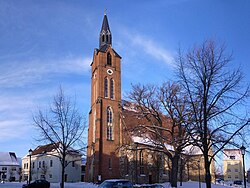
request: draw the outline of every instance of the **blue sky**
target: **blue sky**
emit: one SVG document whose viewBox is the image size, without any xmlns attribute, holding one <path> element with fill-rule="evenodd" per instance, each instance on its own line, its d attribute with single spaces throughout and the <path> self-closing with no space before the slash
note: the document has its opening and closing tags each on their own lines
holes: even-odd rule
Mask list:
<svg viewBox="0 0 250 188">
<path fill-rule="evenodd" d="M 54 0 L 33 1 L 29 0 L 0 0 L 0 7 L 0 115 L 0 139 L 1 151 L 15 151 L 20 158 L 25 155 L 30 148 L 34 148 L 38 144 L 33 139 L 38 135 L 32 124 L 32 113 L 47 106 L 61 84 L 67 95 L 76 96 L 79 108 L 86 117 L 90 108 L 90 66 L 94 48 L 98 47 L 98 39 L 104 13 L 106 8 L 113 39 L 113 47 L 122 57 L 122 89 L 123 95 L 131 89 L 131 83 L 159 83 L 174 78 L 174 58 L 179 47 L 186 49 L 207 39 L 213 39 L 220 43 L 223 42 L 227 45 L 228 53 L 234 52 L 231 68 L 240 66 L 245 74 L 245 82 L 250 83 L 250 68 L 249 64 L 250 58 L 250 1 L 246 0 L 237 1 L 233 0 L 145 0 L 119 0 L 113 1 L 109 0 L 101 1 L 74 0 L 70 1 Z"/>
</svg>

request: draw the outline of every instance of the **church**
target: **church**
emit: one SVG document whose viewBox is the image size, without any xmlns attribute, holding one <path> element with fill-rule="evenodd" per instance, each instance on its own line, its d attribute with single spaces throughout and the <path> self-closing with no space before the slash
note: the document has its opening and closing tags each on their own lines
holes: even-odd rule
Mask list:
<svg viewBox="0 0 250 188">
<path fill-rule="evenodd" d="M 112 48 L 112 36 L 108 21 L 107 15 L 105 14 L 103 20 L 99 37 L 99 48 L 94 50 L 93 59 L 91 65 L 91 103 L 89 115 L 88 141 L 87 150 L 87 157 L 85 181 L 90 182 L 101 182 L 107 179 L 111 179 L 120 178 L 129 179 L 134 183 L 152 183 L 170 181 L 170 171 L 171 165 L 165 156 L 160 152 L 150 150 L 151 144 L 145 135 L 137 135 L 130 131 L 129 127 L 134 127 L 141 123 L 148 123 L 144 120 L 139 120 L 136 114 L 136 107 L 131 103 L 122 100 L 121 95 L 121 56 Z M 198 181 L 198 177 L 204 182 L 204 166 L 201 152 L 197 151 L 192 153 L 189 151 L 183 154 L 184 158 L 181 168 L 181 172 L 179 176 L 183 181 L 192 180 Z"/>
</svg>

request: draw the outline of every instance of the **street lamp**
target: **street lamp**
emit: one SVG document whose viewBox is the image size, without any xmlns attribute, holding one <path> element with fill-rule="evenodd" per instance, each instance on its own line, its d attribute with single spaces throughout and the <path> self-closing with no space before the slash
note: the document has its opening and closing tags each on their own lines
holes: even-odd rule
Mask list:
<svg viewBox="0 0 250 188">
<path fill-rule="evenodd" d="M 242 145 L 241 148 L 240 148 L 243 160 L 243 172 L 244 184 L 244 188 L 246 188 L 246 183 L 245 170 L 245 164 L 244 157 L 246 148 Z"/>
<path fill-rule="evenodd" d="M 200 160 L 196 161 L 198 162 L 198 167 L 199 177 L 198 175 L 199 179 L 199 188 L 201 188 L 201 184 L 200 173 Z"/>
<path fill-rule="evenodd" d="M 28 181 L 29 185 L 31 181 L 31 161 L 32 149 L 29 149 L 28 153 L 29 151 L 29 163 L 30 161 L 29 166 L 29 183 Z"/>
</svg>

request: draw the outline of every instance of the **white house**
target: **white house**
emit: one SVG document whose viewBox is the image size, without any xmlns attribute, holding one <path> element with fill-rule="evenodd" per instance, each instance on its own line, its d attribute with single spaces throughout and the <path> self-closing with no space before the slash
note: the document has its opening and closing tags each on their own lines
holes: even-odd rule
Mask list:
<svg viewBox="0 0 250 188">
<path fill-rule="evenodd" d="M 18 161 L 15 153 L 13 152 L 0 152 L 0 181 L 19 181 L 20 175 L 21 174 L 20 165 Z"/>
<path fill-rule="evenodd" d="M 39 146 L 33 151 L 32 152 L 31 157 L 28 153 L 25 157 L 22 158 L 22 167 L 24 176 L 24 180 L 28 180 L 29 174 L 30 172 L 31 174 L 31 180 L 41 179 L 45 179 L 50 182 L 60 182 L 61 180 L 61 171 L 62 169 L 60 161 L 58 157 L 59 155 L 57 151 L 58 148 L 60 148 L 60 144 L 56 146 L 52 144 L 48 144 L 48 145 Z M 77 182 L 81 181 L 81 154 L 75 150 L 71 150 L 71 154 L 66 156 L 66 162 L 69 163 L 66 168 L 65 171 L 65 182 Z M 30 165 L 31 167 L 31 172 L 30 169 Z"/>
<path fill-rule="evenodd" d="M 232 182 L 236 180 L 243 180 L 243 161 L 242 154 L 240 149 L 224 149 L 224 153 L 223 166 L 224 180 L 227 181 Z"/>
</svg>

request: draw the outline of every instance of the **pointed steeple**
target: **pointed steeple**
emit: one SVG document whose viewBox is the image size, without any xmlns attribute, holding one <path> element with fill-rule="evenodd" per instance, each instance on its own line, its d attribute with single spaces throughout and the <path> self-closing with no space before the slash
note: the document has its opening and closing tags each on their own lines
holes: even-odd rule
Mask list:
<svg viewBox="0 0 250 188">
<path fill-rule="evenodd" d="M 105 45 L 111 45 L 112 43 L 112 37 L 108 22 L 108 19 L 106 14 L 105 12 L 102 25 L 99 38 L 99 48 L 100 48 Z"/>
</svg>

